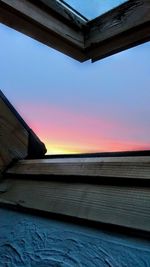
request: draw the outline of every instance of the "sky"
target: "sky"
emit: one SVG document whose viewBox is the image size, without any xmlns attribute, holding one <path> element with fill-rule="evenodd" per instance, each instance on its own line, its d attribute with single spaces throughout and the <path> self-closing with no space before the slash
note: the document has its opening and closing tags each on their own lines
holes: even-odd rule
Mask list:
<svg viewBox="0 0 150 267">
<path fill-rule="evenodd" d="M 65 0 L 65 2 L 75 9 L 81 14 L 86 17 L 86 18 L 90 20 L 95 18 L 100 15 L 101 15 L 106 12 L 112 9 L 125 2 L 127 2 L 127 0 L 92 0 Z"/>
<path fill-rule="evenodd" d="M 44 45 L 18 32 L 0 24 L 0 88 L 28 124 L 35 132 L 45 144 L 49 154 L 95 152 L 137 150 L 150 149 L 150 57 L 150 42 L 144 44 L 117 54 L 94 63 L 88 61 L 84 63 L 80 63 L 59 52 Z"/>
</svg>

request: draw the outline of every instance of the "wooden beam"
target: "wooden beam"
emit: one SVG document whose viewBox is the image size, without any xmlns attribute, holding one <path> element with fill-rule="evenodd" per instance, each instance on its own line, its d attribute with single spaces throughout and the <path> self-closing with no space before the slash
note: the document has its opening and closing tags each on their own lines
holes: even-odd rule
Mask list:
<svg viewBox="0 0 150 267">
<path fill-rule="evenodd" d="M 58 12 L 54 12 L 54 1 L 52 1 L 52 8 L 50 8 L 50 3 L 48 9 L 40 7 L 35 1 L 25 0 L 0 0 L 0 22 L 1 22 L 17 30 L 30 36 L 43 43 L 64 53 L 80 61 L 83 61 L 87 59 L 83 51 L 84 43 L 84 37 L 81 28 L 81 22 L 79 28 L 79 19 L 77 23 L 70 23 L 72 20 L 72 14 L 68 20 L 69 11 L 68 10 L 64 20 L 64 11 L 61 15 L 59 7 Z"/>
<path fill-rule="evenodd" d="M 17 112 L 6 98 L 2 92 L 1 90 L 0 92 L 0 174 L 13 160 L 22 159 L 28 157 L 36 158 L 41 157 L 46 153 L 46 149 L 44 145 L 33 132 L 23 120 Z"/>
<path fill-rule="evenodd" d="M 23 158 L 27 157 L 28 153 L 28 139 L 29 135 L 28 133 L 11 111 L 5 103 L 1 97 L 0 98 L 0 172 L 2 172 L 14 158 L 16 159 Z"/>
<path fill-rule="evenodd" d="M 38 0 L 36 4 L 42 7 L 41 3 L 42 4 L 44 5 L 46 10 L 51 9 L 49 10 L 55 12 L 55 14 L 59 14 L 66 22 L 67 24 L 71 24 L 74 28 L 83 30 L 83 29 L 86 25 L 87 20 L 86 20 L 72 12 L 69 9 L 57 2 L 57 0 L 50 0 L 52 1 L 46 0 Z M 35 3 L 35 1 L 33 0 L 29 0 L 33 3 Z"/>
<path fill-rule="evenodd" d="M 27 176 L 26 179 L 7 179 L 0 183 L 0 204 L 4 205 L 6 204 L 12 205 L 19 208 L 19 207 L 57 214 L 65 215 L 90 221 L 127 227 L 140 230 L 150 231 L 150 188 L 146 187 L 106 185 L 98 185 L 81 183 L 70 183 L 51 181 L 46 181 L 42 179 L 40 181 L 30 180 L 29 181 Z"/>
<path fill-rule="evenodd" d="M 1 22 L 33 38 L 76 59 L 81 62 L 90 59 L 94 62 L 95 61 L 140 44 L 150 40 L 150 0 L 130 0 L 112 10 L 89 22 L 86 22 L 81 18 L 62 5 L 55 1 L 41 0 L 37 1 L 31 0 L 0 0 L 0 22 Z"/>
<path fill-rule="evenodd" d="M 128 156 L 130 157 L 104 157 L 82 158 L 58 158 L 50 159 L 28 160 L 22 160 L 7 170 L 7 174 L 20 175 L 32 175 L 36 177 L 41 176 L 48 176 L 50 180 L 52 176 L 68 176 L 69 181 L 73 180 L 69 176 L 77 176 L 82 177 L 86 177 L 85 181 L 87 181 L 87 177 L 92 177 L 91 182 L 93 182 L 94 177 L 100 177 L 95 181 L 101 182 L 101 178 L 105 177 L 106 182 L 110 178 L 119 179 L 117 178 L 126 179 L 137 179 L 141 180 L 141 179 L 150 181 L 150 156 L 145 157 L 145 156 L 134 157 Z"/>
<path fill-rule="evenodd" d="M 131 0 L 126 2 L 118 7 L 95 19 L 91 21 L 87 24 L 89 28 L 86 35 L 85 44 L 86 52 L 93 61 L 95 61 L 132 47 L 140 44 L 150 40 L 150 0 Z"/>
</svg>

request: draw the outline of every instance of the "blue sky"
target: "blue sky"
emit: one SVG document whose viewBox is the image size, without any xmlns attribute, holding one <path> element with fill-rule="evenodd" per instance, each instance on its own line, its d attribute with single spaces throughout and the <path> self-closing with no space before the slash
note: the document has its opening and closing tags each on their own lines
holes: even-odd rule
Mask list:
<svg viewBox="0 0 150 267">
<path fill-rule="evenodd" d="M 128 0 L 65 0 L 66 4 L 67 3 L 88 19 L 93 19 L 98 16 L 108 11 L 113 8 L 114 8 L 123 3 L 127 1 Z"/>
<path fill-rule="evenodd" d="M 46 144 L 48 148 L 48 153 L 88 152 L 125 150 L 140 149 L 150 149 L 150 121 L 149 117 L 150 111 L 150 42 L 144 44 L 99 61 L 93 64 L 89 61 L 84 63 L 80 63 L 26 36 L 0 24 L 0 33 L 1 39 L 0 48 L 0 70 L 1 76 L 0 83 L 0 87 L 30 126 Z"/>
</svg>

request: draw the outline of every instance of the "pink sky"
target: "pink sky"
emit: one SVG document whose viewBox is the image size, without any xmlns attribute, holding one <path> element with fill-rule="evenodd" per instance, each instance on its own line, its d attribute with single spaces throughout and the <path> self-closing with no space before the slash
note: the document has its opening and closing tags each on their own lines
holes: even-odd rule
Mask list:
<svg viewBox="0 0 150 267">
<path fill-rule="evenodd" d="M 45 144 L 47 148 L 48 154 L 67 153 L 91 152 L 114 151 L 139 150 L 150 149 L 150 145 L 140 138 L 140 133 L 143 134 L 140 126 L 130 125 L 128 123 L 118 120 L 112 120 L 112 118 L 101 118 L 98 116 L 92 116 L 85 114 L 76 112 L 72 112 L 71 110 L 61 107 L 52 106 L 44 105 L 34 105 L 30 103 L 23 103 L 22 105 L 23 109 L 21 113 L 26 120 L 29 125 L 41 139 Z"/>
</svg>

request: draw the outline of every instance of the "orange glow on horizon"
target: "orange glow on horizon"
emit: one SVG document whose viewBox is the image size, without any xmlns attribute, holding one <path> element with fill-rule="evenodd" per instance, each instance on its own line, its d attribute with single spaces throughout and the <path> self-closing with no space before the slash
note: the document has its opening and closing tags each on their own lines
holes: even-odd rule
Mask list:
<svg viewBox="0 0 150 267">
<path fill-rule="evenodd" d="M 58 107 L 46 105 L 44 107 L 39 105 L 35 105 L 27 103 L 24 107 L 26 107 L 26 111 L 23 117 L 25 117 L 28 124 L 38 136 L 45 144 L 47 148 L 47 154 L 64 154 L 87 153 L 106 152 L 123 151 L 142 150 L 146 150 L 150 149 L 150 145 L 143 137 L 143 128 L 137 124 L 133 124 L 129 121 L 118 120 L 113 118 L 89 114 L 76 112 L 70 110 L 63 107 Z"/>
<path fill-rule="evenodd" d="M 59 144 L 61 145 L 50 143 L 46 143 L 47 153 L 48 154 L 74 154 L 81 153 L 81 151 L 76 150 L 70 147 L 63 145 Z"/>
<path fill-rule="evenodd" d="M 57 143 L 56 140 L 54 143 L 45 140 L 45 144 L 47 149 L 47 154 L 70 154 L 89 153 L 108 152 L 126 151 L 141 150 L 145 150 L 150 149 L 150 146 L 149 146 L 146 144 L 141 145 L 132 143 L 128 144 L 123 143 L 123 142 L 119 144 L 112 142 L 111 146 L 110 143 L 104 145 L 100 147 L 96 147 L 88 145 L 84 146 L 83 144 L 79 145 L 80 144 L 71 144 L 73 145 L 66 143 L 67 144 L 60 143 L 60 141 L 59 139 Z"/>
</svg>

